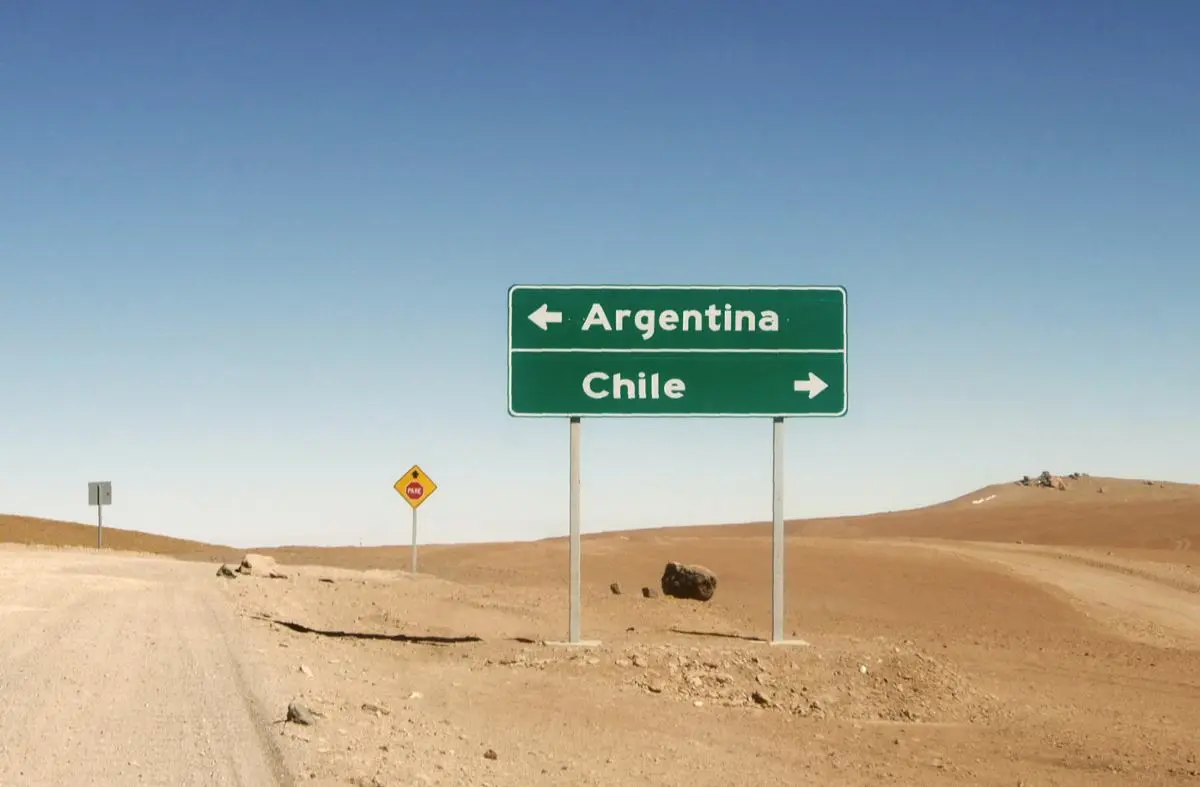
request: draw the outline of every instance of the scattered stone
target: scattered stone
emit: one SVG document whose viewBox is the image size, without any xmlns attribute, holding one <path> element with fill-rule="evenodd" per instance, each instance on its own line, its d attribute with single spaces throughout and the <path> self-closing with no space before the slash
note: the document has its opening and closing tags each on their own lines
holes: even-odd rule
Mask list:
<svg viewBox="0 0 1200 787">
<path fill-rule="evenodd" d="M 703 566 L 682 564 L 677 562 L 670 562 L 666 566 L 661 579 L 662 594 L 672 597 L 707 602 L 713 597 L 717 584 L 717 578 L 715 574 Z"/>
<path fill-rule="evenodd" d="M 363 703 L 361 707 L 364 712 L 373 713 L 377 716 L 383 716 L 390 715 L 391 711 L 382 706 L 371 703 Z"/>
<path fill-rule="evenodd" d="M 651 599 L 659 597 L 659 591 L 656 589 L 648 586 L 642 587 L 642 595 L 646 598 Z"/>
<path fill-rule="evenodd" d="M 226 564 L 222 564 L 218 569 L 216 573 L 217 577 L 230 578 L 236 578 L 237 576 L 236 572 Z"/>
<path fill-rule="evenodd" d="M 308 677 L 312 677 L 313 673 L 311 669 L 303 664 L 299 666 L 299 671 L 303 674 Z"/>
<path fill-rule="evenodd" d="M 498 759 L 498 755 L 494 749 L 488 749 L 483 755 L 485 759 L 494 761 Z"/>
<path fill-rule="evenodd" d="M 324 583 L 330 583 L 330 584 L 334 583 L 334 579 L 325 577 L 321 577 L 318 581 Z"/>
<path fill-rule="evenodd" d="M 268 572 L 267 577 L 273 579 L 287 579 L 288 575 L 279 571 L 272 570 Z"/>
<path fill-rule="evenodd" d="M 314 722 L 312 711 L 302 704 L 294 701 L 288 704 L 286 720 L 299 725 L 307 726 L 311 726 Z"/>
<path fill-rule="evenodd" d="M 365 777 L 353 777 L 349 782 L 356 787 L 384 787 L 384 783 L 380 780 L 378 776 L 372 776 L 369 780 Z"/>
<path fill-rule="evenodd" d="M 769 706 L 771 703 L 770 697 L 762 691 L 755 690 L 751 695 L 751 699 L 757 704 L 761 706 Z"/>
<path fill-rule="evenodd" d="M 639 654 L 635 654 L 632 658 L 631 662 L 634 667 L 641 668 L 645 668 L 647 665 L 645 658 Z"/>
<path fill-rule="evenodd" d="M 265 556 L 251 553 L 244 556 L 238 569 L 238 573 L 256 576 L 269 576 L 272 572 L 277 571 L 277 565 L 275 559 Z"/>
<path fill-rule="evenodd" d="M 611 592 L 615 595 L 622 595 L 622 588 L 619 582 L 614 582 L 610 584 L 610 588 Z"/>
</svg>

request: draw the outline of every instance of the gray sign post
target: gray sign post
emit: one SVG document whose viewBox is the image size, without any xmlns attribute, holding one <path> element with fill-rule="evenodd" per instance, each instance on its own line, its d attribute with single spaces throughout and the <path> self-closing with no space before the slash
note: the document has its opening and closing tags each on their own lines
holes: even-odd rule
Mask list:
<svg viewBox="0 0 1200 787">
<path fill-rule="evenodd" d="M 112 504 L 112 491 L 111 482 L 106 481 L 102 482 L 88 482 L 88 497 L 89 505 L 97 508 L 98 525 L 97 534 L 97 549 L 102 548 L 102 517 L 103 507 Z"/>
<path fill-rule="evenodd" d="M 834 286 L 637 286 L 515 285 L 509 289 L 508 330 L 508 411 L 513 417 L 561 417 L 570 421 L 570 582 L 569 644 L 582 644 L 580 626 L 580 449 L 581 417 L 756 417 L 772 419 L 773 466 L 772 527 L 772 644 L 784 644 L 784 583 L 785 561 L 783 428 L 785 417 L 841 417 L 848 411 L 848 390 L 846 289 Z"/>
<path fill-rule="evenodd" d="M 394 483 L 393 488 L 411 505 L 411 573 L 415 576 L 417 572 L 418 524 L 417 509 L 429 498 L 438 487 L 433 481 L 418 465 L 414 465 Z"/>
</svg>

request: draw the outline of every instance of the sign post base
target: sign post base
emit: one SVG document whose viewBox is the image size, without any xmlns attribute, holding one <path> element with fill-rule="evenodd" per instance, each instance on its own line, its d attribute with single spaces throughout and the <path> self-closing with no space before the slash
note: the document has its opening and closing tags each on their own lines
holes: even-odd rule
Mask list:
<svg viewBox="0 0 1200 787">
<path fill-rule="evenodd" d="M 579 648 L 591 648 L 598 647 L 602 644 L 600 640 L 584 640 L 570 641 L 546 640 L 541 643 L 546 646 L 556 647 Z"/>
</svg>

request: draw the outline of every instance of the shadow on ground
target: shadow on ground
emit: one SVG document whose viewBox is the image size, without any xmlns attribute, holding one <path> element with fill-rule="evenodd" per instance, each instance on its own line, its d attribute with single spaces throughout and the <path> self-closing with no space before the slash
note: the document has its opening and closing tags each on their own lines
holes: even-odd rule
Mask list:
<svg viewBox="0 0 1200 787">
<path fill-rule="evenodd" d="M 730 639 L 754 642 L 765 642 L 764 638 L 756 636 L 725 632 L 707 631 L 691 630 L 676 628 L 671 628 L 670 631 L 674 633 L 687 636 Z"/>
<path fill-rule="evenodd" d="M 454 636 L 391 634 L 316 629 L 297 622 L 274 619 L 263 616 L 252 616 L 257 619 L 287 628 L 298 633 L 316 635 L 326 637 L 399 642 L 409 644 L 446 645 L 482 642 L 482 638 L 474 635 Z"/>
</svg>

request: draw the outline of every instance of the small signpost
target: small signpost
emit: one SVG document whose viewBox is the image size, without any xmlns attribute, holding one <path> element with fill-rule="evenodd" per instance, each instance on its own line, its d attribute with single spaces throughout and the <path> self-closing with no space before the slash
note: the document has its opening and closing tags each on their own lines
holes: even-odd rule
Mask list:
<svg viewBox="0 0 1200 787">
<path fill-rule="evenodd" d="M 106 481 L 102 482 L 88 482 L 88 504 L 97 508 L 98 523 L 97 538 L 97 549 L 102 548 L 102 515 L 103 507 L 112 504 L 112 493 L 111 482 Z"/>
<path fill-rule="evenodd" d="M 832 286 L 597 286 L 515 285 L 509 289 L 508 410 L 513 417 L 566 417 L 570 423 L 570 602 L 569 643 L 580 644 L 580 434 L 582 417 L 768 417 L 773 421 L 773 604 L 772 643 L 784 643 L 783 421 L 785 417 L 841 417 L 847 412 L 847 328 L 846 289 Z"/>
<path fill-rule="evenodd" d="M 437 485 L 424 472 L 418 465 L 414 466 L 396 481 L 393 487 L 410 505 L 412 513 L 411 528 L 411 573 L 417 574 L 417 545 L 418 541 L 417 518 L 417 509 L 423 503 L 436 491 Z"/>
</svg>

